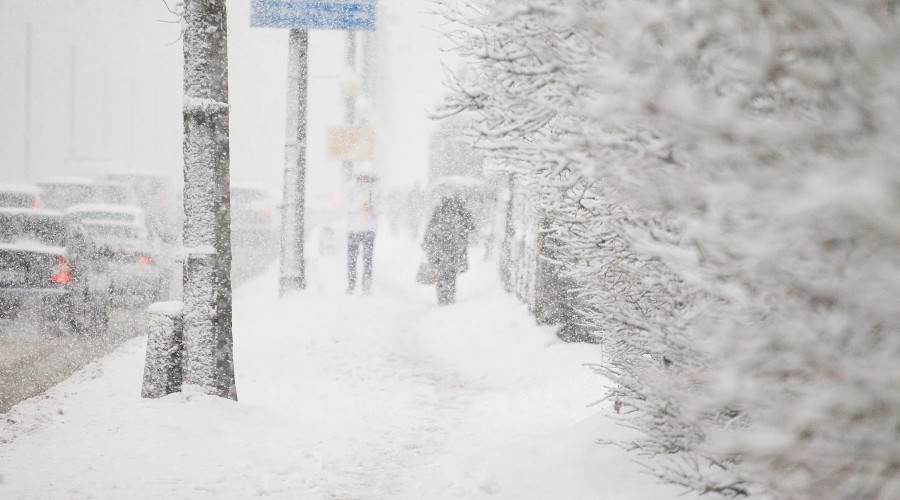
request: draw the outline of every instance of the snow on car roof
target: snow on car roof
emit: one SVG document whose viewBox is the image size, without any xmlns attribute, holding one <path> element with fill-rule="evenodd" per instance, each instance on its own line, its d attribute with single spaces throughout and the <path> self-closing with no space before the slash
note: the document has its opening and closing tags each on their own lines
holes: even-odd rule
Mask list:
<svg viewBox="0 0 900 500">
<path fill-rule="evenodd" d="M 86 227 L 124 227 L 143 230 L 145 226 L 139 222 L 112 220 L 86 220 L 81 222 L 81 224 Z"/>
<path fill-rule="evenodd" d="M 128 187 L 128 182 L 122 180 L 114 179 L 87 177 L 59 177 L 43 179 L 37 182 L 37 186 L 70 186 L 74 185 L 93 186 L 119 186 Z"/>
<path fill-rule="evenodd" d="M 145 212 L 142 208 L 129 205 L 113 204 L 77 204 L 66 208 L 65 213 L 67 214 L 89 212 L 97 212 L 114 213 L 135 215 L 137 217 L 143 217 Z"/>
<path fill-rule="evenodd" d="M 113 171 L 107 173 L 106 177 L 111 179 L 126 178 L 124 177 L 133 178 L 148 178 L 172 180 L 173 176 L 165 173 L 150 171 Z"/>
<path fill-rule="evenodd" d="M 239 181 L 235 182 L 230 182 L 230 189 L 255 190 L 253 191 L 267 192 L 268 190 L 264 184 L 256 182 L 246 181 Z"/>
<path fill-rule="evenodd" d="M 5 207 L 0 207 L 0 214 L 20 215 L 52 217 L 62 217 L 63 213 L 58 211 L 42 209 L 19 208 Z"/>
<path fill-rule="evenodd" d="M 94 185 L 99 182 L 95 179 L 84 177 L 61 177 L 57 178 L 50 178 L 41 180 L 37 183 L 39 186 L 46 185 Z"/>
<path fill-rule="evenodd" d="M 25 251 L 39 253 L 61 255 L 66 255 L 66 249 L 63 247 L 43 245 L 32 241 L 26 241 L 28 242 L 16 243 L 0 243 L 0 250 Z"/>
<path fill-rule="evenodd" d="M 30 184 L 0 184 L 0 192 L 7 193 L 24 193 L 36 195 L 40 194 L 40 189 L 38 186 Z"/>
</svg>

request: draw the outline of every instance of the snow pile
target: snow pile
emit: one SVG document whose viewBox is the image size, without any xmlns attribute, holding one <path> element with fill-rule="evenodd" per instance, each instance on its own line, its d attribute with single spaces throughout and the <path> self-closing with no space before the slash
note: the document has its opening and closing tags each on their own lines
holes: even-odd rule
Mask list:
<svg viewBox="0 0 900 500">
<path fill-rule="evenodd" d="M 273 271 L 245 286 L 235 296 L 235 355 L 240 403 L 205 395 L 188 386 L 183 392 L 153 401 L 139 398 L 145 339 L 135 339 L 104 360 L 92 364 L 44 395 L 19 404 L 0 422 L 0 497 L 7 498 L 499 498 L 674 498 L 678 492 L 642 475 L 621 449 L 593 444 L 596 439 L 625 439 L 629 433 L 604 416 L 612 410 L 606 405 L 587 407 L 603 390 L 603 381 L 581 365 L 599 358 L 597 346 L 559 343 L 550 328 L 535 326 L 524 308 L 499 288 L 489 265 L 470 255 L 473 269 L 461 277 L 458 304 L 438 308 L 433 289 L 413 284 L 418 257 L 411 248 L 380 234 L 376 242 L 375 278 L 371 297 L 345 296 L 343 257 L 311 258 L 309 289 L 278 301 Z"/>
</svg>

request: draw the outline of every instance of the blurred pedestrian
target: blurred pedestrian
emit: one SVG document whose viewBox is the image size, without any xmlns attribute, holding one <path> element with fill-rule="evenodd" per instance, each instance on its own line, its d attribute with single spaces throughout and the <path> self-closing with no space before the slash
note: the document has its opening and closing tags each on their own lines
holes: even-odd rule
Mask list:
<svg viewBox="0 0 900 500">
<path fill-rule="evenodd" d="M 453 196 L 444 196 L 433 212 L 425 231 L 423 244 L 429 264 L 436 275 L 436 284 L 438 303 L 442 305 L 455 302 L 457 275 L 468 268 L 467 255 L 468 237 L 475 228 L 474 217 L 466 208 L 463 202 Z"/>
<path fill-rule="evenodd" d="M 346 199 L 348 236 L 347 241 L 347 262 L 348 276 L 347 295 L 355 292 L 357 280 L 357 265 L 361 249 L 363 264 L 361 282 L 362 294 L 369 294 L 371 284 L 373 268 L 373 255 L 375 235 L 377 227 L 377 207 L 378 199 L 375 187 L 377 178 L 369 163 L 362 163 L 357 166 L 355 175 L 348 190 Z"/>
</svg>

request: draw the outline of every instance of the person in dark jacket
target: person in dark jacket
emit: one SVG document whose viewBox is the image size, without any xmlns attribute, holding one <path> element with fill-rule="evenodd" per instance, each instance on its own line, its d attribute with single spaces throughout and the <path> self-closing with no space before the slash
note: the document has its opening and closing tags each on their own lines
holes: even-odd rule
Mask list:
<svg viewBox="0 0 900 500">
<path fill-rule="evenodd" d="M 472 215 L 461 201 L 454 197 L 443 197 L 440 203 L 435 209 L 426 228 L 423 245 L 429 262 L 438 277 L 436 282 L 438 303 L 443 305 L 453 303 L 455 299 L 457 275 L 467 269 L 467 257 L 466 252 L 469 234 L 475 229 L 475 222 Z"/>
</svg>

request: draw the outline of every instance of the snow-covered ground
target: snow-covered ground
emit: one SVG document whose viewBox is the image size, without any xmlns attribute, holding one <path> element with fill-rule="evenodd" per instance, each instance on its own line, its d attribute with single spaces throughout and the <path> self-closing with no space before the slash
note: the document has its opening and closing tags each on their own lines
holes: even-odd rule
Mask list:
<svg viewBox="0 0 900 500">
<path fill-rule="evenodd" d="M 420 253 L 410 241 L 389 237 L 384 230 L 377 239 L 375 277 L 372 296 L 346 296 L 342 254 L 310 259 L 308 290 L 277 299 L 274 270 L 240 288 L 235 297 L 235 348 L 239 403 L 188 391 L 155 401 L 139 398 L 145 338 L 134 339 L 41 396 L 19 404 L 0 419 L 0 498 L 235 498 L 429 499 L 444 498 L 561 499 L 653 499 L 677 497 L 680 491 L 655 483 L 619 448 L 595 444 L 595 440 L 622 437 L 628 432 L 608 417 L 610 405 L 587 406 L 601 395 L 604 381 L 581 365 L 599 358 L 597 346 L 561 343 L 550 328 L 536 326 L 522 305 L 499 288 L 494 267 L 471 254 L 472 269 L 461 278 L 458 304 L 436 307 L 433 289 L 413 283 Z"/>
</svg>

